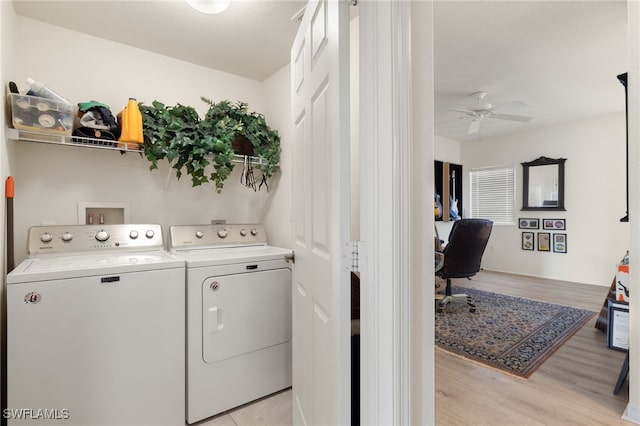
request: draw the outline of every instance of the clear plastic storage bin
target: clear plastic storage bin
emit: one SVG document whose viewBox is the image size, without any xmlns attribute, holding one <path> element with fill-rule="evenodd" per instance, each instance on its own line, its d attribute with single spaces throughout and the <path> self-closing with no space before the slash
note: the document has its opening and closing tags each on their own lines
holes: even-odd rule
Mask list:
<svg viewBox="0 0 640 426">
<path fill-rule="evenodd" d="M 11 100 L 12 122 L 14 128 L 40 132 L 67 135 L 71 135 L 73 128 L 73 114 L 74 106 L 54 100 L 38 97 L 19 94 L 11 94 Z"/>
</svg>

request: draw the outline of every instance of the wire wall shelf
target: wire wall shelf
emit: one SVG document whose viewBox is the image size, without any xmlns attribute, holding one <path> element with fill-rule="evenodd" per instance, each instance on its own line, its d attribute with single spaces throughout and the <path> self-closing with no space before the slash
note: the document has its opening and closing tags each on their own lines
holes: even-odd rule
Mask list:
<svg viewBox="0 0 640 426">
<path fill-rule="evenodd" d="M 141 152 L 139 148 L 139 144 L 121 142 L 103 139 L 75 136 L 63 134 L 48 133 L 12 128 L 6 128 L 6 134 L 8 139 L 32 142 L 80 147 L 107 149 L 128 152 Z"/>
<path fill-rule="evenodd" d="M 12 128 L 6 128 L 6 135 L 8 139 L 31 142 L 79 147 L 113 150 L 123 152 L 130 152 L 143 153 L 141 144 L 115 141 L 103 139 L 84 137 L 62 134 L 48 133 Z M 236 163 L 243 163 L 250 162 L 252 165 L 265 166 L 269 163 L 264 159 L 260 157 L 245 156 L 235 154 L 233 160 Z"/>
</svg>

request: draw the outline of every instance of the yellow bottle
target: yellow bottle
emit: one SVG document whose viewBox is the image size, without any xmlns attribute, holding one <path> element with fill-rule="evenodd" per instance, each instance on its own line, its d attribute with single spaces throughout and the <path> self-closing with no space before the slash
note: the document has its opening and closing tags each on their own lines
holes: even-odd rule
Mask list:
<svg viewBox="0 0 640 426">
<path fill-rule="evenodd" d="M 117 114 L 118 121 L 121 125 L 121 134 L 118 140 L 120 143 L 117 145 L 122 148 L 139 149 L 138 145 L 143 143 L 143 138 L 142 115 L 135 98 L 129 98 L 128 102 L 124 109 Z"/>
</svg>

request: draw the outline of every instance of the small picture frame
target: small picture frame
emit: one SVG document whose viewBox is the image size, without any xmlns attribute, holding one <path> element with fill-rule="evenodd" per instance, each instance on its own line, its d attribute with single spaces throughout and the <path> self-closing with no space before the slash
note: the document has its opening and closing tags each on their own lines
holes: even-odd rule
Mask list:
<svg viewBox="0 0 640 426">
<path fill-rule="evenodd" d="M 539 229 L 539 222 L 540 220 L 536 218 L 519 218 L 518 221 L 518 225 L 520 229 Z"/>
<path fill-rule="evenodd" d="M 534 232 L 522 232 L 522 239 L 521 246 L 522 250 L 534 251 L 535 247 L 535 243 Z"/>
<path fill-rule="evenodd" d="M 565 233 L 554 233 L 553 236 L 553 252 L 560 253 L 567 253 L 567 234 Z"/>
<path fill-rule="evenodd" d="M 543 229 L 548 230 L 566 230 L 566 219 L 543 219 Z"/>
<path fill-rule="evenodd" d="M 551 251 L 550 241 L 550 237 L 551 237 L 550 233 L 543 233 L 541 232 L 537 234 L 538 240 L 538 251 L 548 252 Z"/>
<path fill-rule="evenodd" d="M 614 302 L 610 300 L 608 302 L 608 322 L 607 333 L 608 347 L 612 349 L 623 351 L 627 351 L 629 346 L 629 306 L 625 303 Z"/>
</svg>

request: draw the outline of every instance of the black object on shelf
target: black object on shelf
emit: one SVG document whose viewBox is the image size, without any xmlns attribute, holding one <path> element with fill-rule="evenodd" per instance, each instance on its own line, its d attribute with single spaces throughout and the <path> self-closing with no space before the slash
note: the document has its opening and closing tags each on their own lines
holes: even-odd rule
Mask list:
<svg viewBox="0 0 640 426">
<path fill-rule="evenodd" d="M 629 222 L 629 215 L 628 211 L 629 205 L 629 178 L 628 155 L 629 151 L 628 144 L 628 106 L 627 83 L 627 73 L 624 73 L 617 76 L 617 78 L 624 87 L 625 91 L 625 111 L 626 133 L 626 208 L 626 212 L 625 216 L 620 219 L 620 222 Z"/>
</svg>

